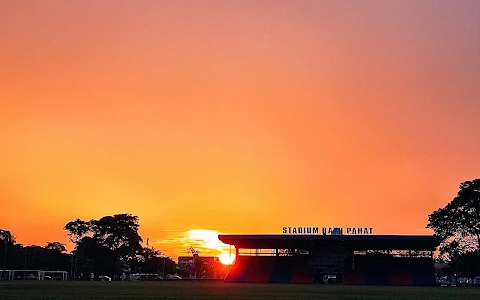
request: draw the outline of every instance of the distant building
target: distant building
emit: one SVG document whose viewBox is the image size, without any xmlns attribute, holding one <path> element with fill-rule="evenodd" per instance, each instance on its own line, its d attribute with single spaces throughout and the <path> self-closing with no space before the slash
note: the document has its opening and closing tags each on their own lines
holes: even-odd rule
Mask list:
<svg viewBox="0 0 480 300">
<path fill-rule="evenodd" d="M 178 259 L 178 267 L 182 269 L 189 266 L 193 266 L 194 264 L 194 260 L 193 256 L 179 256 Z"/>
<path fill-rule="evenodd" d="M 208 279 L 223 279 L 225 275 L 225 266 L 219 262 L 217 257 L 211 256 L 197 256 L 196 258 L 193 256 L 178 256 L 178 267 L 180 271 L 179 273 L 183 275 L 183 278 Z M 195 266 L 195 263 L 200 263 L 200 265 Z"/>
</svg>

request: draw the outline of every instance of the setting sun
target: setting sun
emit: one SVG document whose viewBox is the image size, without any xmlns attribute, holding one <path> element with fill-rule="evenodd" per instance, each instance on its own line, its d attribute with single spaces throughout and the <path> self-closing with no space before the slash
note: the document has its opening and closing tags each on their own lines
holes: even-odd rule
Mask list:
<svg viewBox="0 0 480 300">
<path fill-rule="evenodd" d="M 234 260 L 235 260 L 235 256 L 228 253 L 223 253 L 218 256 L 221 263 L 226 265 L 230 265 L 233 264 Z"/>
<path fill-rule="evenodd" d="M 188 237 L 191 242 L 198 245 L 200 247 L 210 249 L 216 249 L 221 250 L 223 247 L 228 249 L 228 245 L 221 242 L 218 238 L 219 232 L 213 230 L 199 229 L 188 230 Z"/>
<path fill-rule="evenodd" d="M 235 253 L 234 249 L 220 241 L 218 238 L 219 232 L 213 230 L 199 229 L 194 229 L 186 232 L 187 237 L 185 242 L 191 245 L 195 249 L 199 251 L 200 256 L 205 256 L 210 255 L 217 256 L 223 264 L 232 264 L 235 258 Z"/>
</svg>

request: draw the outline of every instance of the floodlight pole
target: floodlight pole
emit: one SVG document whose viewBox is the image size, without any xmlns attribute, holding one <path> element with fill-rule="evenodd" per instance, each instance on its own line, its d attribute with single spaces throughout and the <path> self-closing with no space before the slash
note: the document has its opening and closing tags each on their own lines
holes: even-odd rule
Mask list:
<svg viewBox="0 0 480 300">
<path fill-rule="evenodd" d="M 165 271 L 166 257 L 163 257 L 163 278 L 165 278 Z"/>
<path fill-rule="evenodd" d="M 163 269 L 162 276 L 164 280 L 165 278 L 165 271 L 166 257 L 167 257 L 162 251 L 161 254 L 160 254 L 163 261 Z"/>
<path fill-rule="evenodd" d="M 3 265 L 4 269 L 4 273 L 6 273 L 6 267 L 7 251 L 7 244 L 8 246 L 7 241 L 8 237 L 9 236 L 5 235 L 5 242 L 4 240 L 5 244 L 4 257 L 4 263 Z M 2 276 L 3 278 L 3 273 Z"/>
</svg>

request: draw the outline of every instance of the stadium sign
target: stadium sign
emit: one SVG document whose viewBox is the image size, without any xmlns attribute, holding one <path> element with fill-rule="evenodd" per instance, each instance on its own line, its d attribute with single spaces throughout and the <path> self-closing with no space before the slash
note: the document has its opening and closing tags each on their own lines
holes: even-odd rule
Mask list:
<svg viewBox="0 0 480 300">
<path fill-rule="evenodd" d="M 348 227 L 344 228 L 340 227 L 321 227 L 323 228 L 315 227 L 307 227 L 291 226 L 287 226 L 282 228 L 282 234 L 296 234 L 329 235 L 372 235 L 374 229 L 370 227 Z"/>
</svg>

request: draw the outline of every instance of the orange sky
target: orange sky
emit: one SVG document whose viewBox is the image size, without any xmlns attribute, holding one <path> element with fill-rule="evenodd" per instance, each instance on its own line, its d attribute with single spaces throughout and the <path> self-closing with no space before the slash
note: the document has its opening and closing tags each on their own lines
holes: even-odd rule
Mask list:
<svg viewBox="0 0 480 300">
<path fill-rule="evenodd" d="M 373 226 L 374 233 L 423 234 L 429 213 L 453 199 L 460 182 L 480 177 L 480 1 L 121 1 L 2 1 L 0 8 L 0 227 L 12 230 L 22 244 L 43 244 L 51 240 L 67 241 L 62 226 L 77 217 L 87 219 L 127 212 L 140 216 L 142 236 L 171 256 L 182 254 L 188 241 L 177 247 L 172 244 L 190 229 L 208 229 L 228 233 L 280 233 L 282 225 L 326 226 Z"/>
</svg>

